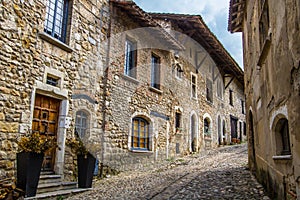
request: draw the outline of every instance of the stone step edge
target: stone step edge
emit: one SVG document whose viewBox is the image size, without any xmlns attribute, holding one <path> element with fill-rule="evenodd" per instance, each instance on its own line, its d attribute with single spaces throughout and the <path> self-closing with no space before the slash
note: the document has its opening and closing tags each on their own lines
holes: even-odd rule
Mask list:
<svg viewBox="0 0 300 200">
<path fill-rule="evenodd" d="M 61 175 L 40 175 L 40 179 L 58 179 L 62 177 Z"/>
<path fill-rule="evenodd" d="M 41 199 L 49 198 L 59 196 L 70 195 L 83 192 L 88 191 L 93 189 L 91 188 L 77 188 L 75 189 L 71 189 L 61 190 L 50 192 L 42 193 L 35 195 L 37 196 L 24 198 L 24 200 L 28 200 Z"/>
<path fill-rule="evenodd" d="M 48 188 L 53 187 L 65 186 L 72 185 L 77 185 L 77 182 L 56 182 L 54 183 L 48 183 L 40 184 L 38 185 L 38 189 Z"/>
</svg>

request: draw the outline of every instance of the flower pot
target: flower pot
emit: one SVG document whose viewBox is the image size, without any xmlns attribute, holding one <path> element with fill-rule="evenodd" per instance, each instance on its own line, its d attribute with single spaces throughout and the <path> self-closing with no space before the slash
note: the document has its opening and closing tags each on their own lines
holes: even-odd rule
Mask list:
<svg viewBox="0 0 300 200">
<path fill-rule="evenodd" d="M 17 153 L 17 187 L 21 189 L 25 192 L 25 197 L 32 197 L 36 195 L 37 188 L 41 170 L 42 165 L 43 161 L 44 155 L 43 153 L 22 152 L 21 153 Z"/>
<path fill-rule="evenodd" d="M 90 188 L 92 187 L 93 171 L 94 173 L 96 159 L 89 153 L 86 155 L 77 155 L 78 173 L 78 187 L 81 188 Z"/>
</svg>

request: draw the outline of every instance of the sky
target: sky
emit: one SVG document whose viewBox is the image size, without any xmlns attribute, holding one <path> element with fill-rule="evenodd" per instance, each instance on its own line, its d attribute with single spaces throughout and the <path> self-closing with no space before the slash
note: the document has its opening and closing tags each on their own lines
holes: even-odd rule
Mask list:
<svg viewBox="0 0 300 200">
<path fill-rule="evenodd" d="M 228 20 L 229 4 L 229 0 L 134 0 L 137 5 L 147 12 L 173 13 L 184 14 L 190 14 L 201 15 L 203 19 L 210 29 L 216 36 L 226 49 L 239 65 L 242 69 L 243 67 L 242 42 L 242 37 L 241 33 L 236 33 L 232 34 L 227 31 Z"/>
</svg>

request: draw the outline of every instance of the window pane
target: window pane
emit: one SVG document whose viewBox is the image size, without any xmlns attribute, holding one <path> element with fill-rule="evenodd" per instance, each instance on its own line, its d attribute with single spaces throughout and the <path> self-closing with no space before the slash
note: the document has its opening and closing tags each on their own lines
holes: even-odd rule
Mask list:
<svg viewBox="0 0 300 200">
<path fill-rule="evenodd" d="M 67 13 L 63 13 L 68 11 L 65 7 L 69 3 L 64 3 L 68 1 L 60 0 L 49 0 L 47 5 L 46 12 L 46 19 L 44 24 L 44 28 L 45 32 L 58 39 L 64 42 L 65 40 L 66 39 L 61 36 L 65 36 L 67 24 L 63 22 L 65 21 L 66 22 L 67 17 Z"/>
<path fill-rule="evenodd" d="M 135 118 L 134 120 L 133 118 L 133 125 L 132 142 L 132 147 L 135 148 L 141 148 L 143 149 L 148 148 L 149 144 L 147 143 L 149 142 L 148 135 L 148 131 L 149 127 L 148 122 L 143 119 L 139 118 Z"/>
</svg>

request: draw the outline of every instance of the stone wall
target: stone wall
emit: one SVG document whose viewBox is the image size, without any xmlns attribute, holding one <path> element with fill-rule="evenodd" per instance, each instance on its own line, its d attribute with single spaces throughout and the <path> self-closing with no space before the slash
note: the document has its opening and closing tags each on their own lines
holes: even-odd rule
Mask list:
<svg viewBox="0 0 300 200">
<path fill-rule="evenodd" d="M 99 128 L 102 124 L 93 123 L 101 117 L 98 111 L 102 109 L 99 104 L 95 105 L 79 99 L 72 99 L 73 94 L 84 94 L 90 97 L 97 102 L 101 103 L 102 89 L 98 86 L 102 84 L 99 77 L 103 71 L 104 65 L 102 61 L 105 57 L 108 14 L 108 5 L 107 1 L 78 1 L 76 0 L 72 1 L 72 8 L 68 15 L 71 16 L 68 40 L 65 45 L 44 33 L 44 24 L 47 1 L 42 0 L 24 1 L 7 1 L 5 0 L 0 3 L 1 9 L 0 19 L 1 27 L 0 31 L 1 37 L 0 45 L 1 47 L 0 60 L 1 64 L 0 81 L 0 141 L 1 145 L 0 154 L 0 178 L 13 176 L 14 174 L 17 146 L 16 142 L 20 135 L 29 131 L 31 127 L 35 94 L 40 94 L 53 97 L 61 100 L 60 121 L 67 117 L 74 119 L 75 113 L 79 108 L 85 108 L 94 114 L 92 116 L 95 121 L 91 124 L 91 131 L 99 135 Z M 61 149 L 57 151 L 57 163 L 60 163 L 56 170 L 62 173 L 65 146 L 64 142 L 66 133 L 73 134 L 74 121 L 72 120 L 70 128 L 64 127 L 58 129 L 58 142 Z M 59 85 L 55 87 L 46 84 L 46 79 L 48 74 L 57 76 L 59 79 Z M 68 160 L 72 159 L 66 156 L 66 171 L 74 171 L 73 162 Z"/>
<path fill-rule="evenodd" d="M 299 67 L 300 55 L 299 50 L 300 46 L 299 39 L 299 26 L 300 18 L 299 1 L 295 0 L 273 2 L 269 0 L 265 5 L 261 5 L 259 0 L 247 4 L 243 26 L 245 73 L 245 90 L 247 98 L 247 103 L 248 122 L 253 121 L 253 127 L 249 126 L 249 159 L 251 169 L 256 171 L 258 180 L 264 184 L 273 198 L 284 199 L 300 199 L 299 178 L 299 165 L 300 161 L 299 142 L 299 125 L 297 125 L 299 121 Z M 278 131 L 276 127 L 281 125 L 277 123 L 280 119 L 284 119 L 288 120 L 289 155 L 281 155 L 280 150 L 282 146 L 277 142 L 283 140 L 280 136 L 282 130 Z M 263 32 L 259 25 L 260 23 L 268 26 L 266 34 L 266 40 L 263 39 Z M 268 23 L 265 23 L 259 16 L 268 10 Z"/>
<path fill-rule="evenodd" d="M 54 171 L 58 174 L 63 174 L 66 180 L 74 180 L 76 176 L 76 157 L 65 144 L 66 137 L 74 137 L 76 111 L 83 111 L 87 114 L 88 124 L 84 140 L 87 147 L 105 168 L 113 170 L 126 170 L 152 164 L 156 164 L 161 160 L 217 147 L 218 143 L 218 131 L 217 120 L 219 115 L 223 119 L 227 118 L 230 113 L 241 118 L 238 105 L 233 108 L 227 107 L 226 90 L 222 98 L 217 97 L 217 82 L 213 81 L 213 102 L 208 102 L 206 98 L 206 81 L 214 79 L 213 72 L 222 75 L 217 80 L 223 81 L 224 74 L 213 60 L 203 48 L 193 41 L 186 43 L 186 49 L 179 54 L 168 46 L 162 41 L 171 39 L 157 37 L 152 30 L 146 29 L 134 18 L 117 8 L 110 9 L 107 0 L 75 0 L 71 2 L 72 8 L 69 12 L 69 26 L 66 44 L 58 41 L 44 32 L 44 25 L 47 0 L 17 1 L 2 0 L 0 4 L 0 33 L 1 37 L 0 72 L 0 178 L 15 176 L 16 163 L 17 141 L 21 135 L 31 131 L 36 94 L 58 99 L 60 103 L 57 134 L 57 139 L 59 147 L 56 152 L 55 165 Z M 130 134 L 132 130 L 132 117 L 142 116 L 149 121 L 151 129 L 151 151 L 143 153 L 130 150 Z M 137 75 L 135 79 L 124 75 L 124 53 L 126 37 L 133 39 L 137 42 L 138 53 L 137 60 Z M 152 53 L 160 57 L 160 82 L 161 86 L 159 90 L 150 87 L 150 66 Z M 208 116 L 211 121 L 211 134 L 208 138 L 204 138 L 203 127 L 203 119 Z M 237 99 L 242 97 L 242 87 L 234 80 L 230 86 L 237 94 Z M 196 97 L 191 96 L 191 82 L 192 76 L 196 76 Z M 176 131 L 175 124 L 175 112 L 181 112 L 180 129 Z M 58 84 L 54 86 L 47 84 L 47 76 L 52 76 L 58 78 Z M 208 55 L 199 71 L 195 70 L 195 64 L 200 62 L 204 55 Z M 183 71 L 181 79 L 176 76 L 175 65 L 180 65 Z M 195 122 L 195 129 L 191 127 L 192 118 Z M 197 51 L 201 52 L 198 59 L 195 55 Z M 177 42 L 184 44 L 184 37 Z M 192 139 L 192 131 L 196 132 Z M 230 123 L 226 121 L 227 129 Z"/>
<path fill-rule="evenodd" d="M 227 129 L 230 130 L 229 115 L 237 116 L 240 120 L 244 121 L 245 116 L 241 114 L 240 98 L 244 100 L 243 95 L 243 86 L 235 80 L 229 85 L 236 94 L 234 98 L 237 105 L 229 107 L 226 98 L 227 90 L 222 90 L 222 97 L 217 97 L 217 82 L 213 79 L 220 80 L 224 89 L 223 74 L 209 55 L 202 63 L 201 70 L 196 70 L 195 63 L 200 63 L 202 58 L 208 53 L 197 43 L 191 39 L 187 43 L 184 37 L 178 41 L 185 45 L 186 49 L 178 53 L 169 48 L 161 48 L 159 39 L 145 30 L 127 13 L 115 8 L 112 20 L 109 61 L 110 65 L 107 76 L 107 88 L 105 121 L 106 127 L 104 139 L 104 152 L 103 163 L 119 170 L 127 170 L 149 164 L 155 164 L 156 161 L 192 153 L 191 119 L 194 115 L 196 122 L 195 138 L 196 151 L 202 151 L 208 148 L 214 148 L 218 146 L 218 127 L 217 122 L 218 116 L 226 120 Z M 151 150 L 143 153 L 132 151 L 130 146 L 132 123 L 132 117 L 141 116 L 150 121 L 151 131 Z M 126 37 L 135 41 L 137 46 L 137 65 L 135 78 L 124 75 L 125 45 Z M 151 54 L 159 56 L 161 60 L 160 91 L 150 87 Z M 213 86 L 213 102 L 208 102 L 206 98 L 206 79 L 212 80 Z M 208 139 L 204 137 L 203 126 L 205 115 L 211 119 L 211 134 Z M 196 98 L 191 97 L 191 78 L 193 74 L 197 80 Z M 181 128 L 178 132 L 175 128 L 175 111 L 181 111 Z M 181 78 L 176 77 L 175 65 L 180 65 L 183 71 Z M 203 52 L 196 59 L 195 52 Z M 219 78 L 215 79 L 216 74 L 220 74 Z M 170 28 L 170 24 L 166 25 Z"/>
</svg>

